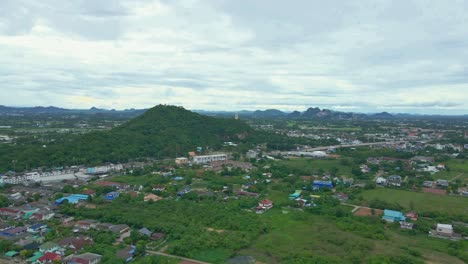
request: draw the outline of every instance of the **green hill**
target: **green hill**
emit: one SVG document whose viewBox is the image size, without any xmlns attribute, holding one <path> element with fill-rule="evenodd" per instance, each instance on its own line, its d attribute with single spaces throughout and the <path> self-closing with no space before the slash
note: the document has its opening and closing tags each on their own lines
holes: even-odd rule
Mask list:
<svg viewBox="0 0 468 264">
<path fill-rule="evenodd" d="M 40 166 L 55 166 L 77 164 L 97 164 L 105 162 L 124 162 L 131 158 L 146 157 L 164 158 L 169 157 L 175 157 L 176 153 L 184 154 L 198 146 L 216 149 L 221 146 L 223 141 L 236 141 L 252 134 L 253 130 L 246 124 L 238 120 L 217 118 L 201 115 L 176 106 L 158 105 L 139 116 L 118 127 L 106 132 L 94 132 L 79 136 L 68 136 L 44 147 L 38 142 L 23 145 L 11 146 L 0 149 L 0 171 L 12 168 L 11 161 L 17 159 L 16 170 L 32 168 Z"/>
</svg>

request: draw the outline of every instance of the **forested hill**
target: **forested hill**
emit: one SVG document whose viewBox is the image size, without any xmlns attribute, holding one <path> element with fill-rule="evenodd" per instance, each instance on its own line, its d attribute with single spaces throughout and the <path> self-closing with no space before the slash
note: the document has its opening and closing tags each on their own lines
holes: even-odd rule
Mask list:
<svg viewBox="0 0 468 264">
<path fill-rule="evenodd" d="M 16 170 L 32 169 L 41 166 L 57 166 L 77 164 L 99 164 L 105 162 L 124 162 L 129 159 L 141 157 L 152 157 L 156 158 L 175 157 L 176 153 L 184 155 L 198 146 L 216 148 L 221 146 L 224 141 L 235 141 L 249 136 L 253 131 L 248 125 L 239 120 L 210 117 L 191 112 L 181 107 L 158 105 L 139 116 L 118 127 L 106 132 L 93 132 L 83 135 L 76 136 L 70 135 L 48 144 L 44 147 L 42 142 L 32 142 L 0 147 L 0 172 L 12 169 L 12 160 L 16 160 Z"/>
</svg>

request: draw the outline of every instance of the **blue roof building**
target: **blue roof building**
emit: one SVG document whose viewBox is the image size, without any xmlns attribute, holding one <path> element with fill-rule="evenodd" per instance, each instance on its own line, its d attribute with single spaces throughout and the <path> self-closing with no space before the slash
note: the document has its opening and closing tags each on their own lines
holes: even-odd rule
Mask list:
<svg viewBox="0 0 468 264">
<path fill-rule="evenodd" d="M 296 190 L 294 193 L 290 194 L 289 195 L 289 199 L 296 199 L 300 197 L 302 193 L 302 191 L 300 190 Z"/>
<path fill-rule="evenodd" d="M 119 197 L 119 193 L 117 192 L 113 192 L 115 191 L 107 193 L 104 197 L 104 199 L 108 201 L 112 201 L 118 197 Z"/>
<path fill-rule="evenodd" d="M 406 219 L 402 212 L 390 210 L 385 209 L 384 212 L 382 219 L 387 221 L 390 222 L 396 222 L 405 221 Z"/>
<path fill-rule="evenodd" d="M 323 188 L 333 189 L 333 185 L 331 181 L 326 181 L 314 180 L 312 186 L 313 189 L 316 190 Z"/>
<path fill-rule="evenodd" d="M 66 196 L 55 200 L 55 204 L 60 204 L 66 200 L 68 201 L 68 203 L 74 204 L 79 202 L 81 200 L 87 200 L 89 196 L 88 195 L 80 194 L 71 194 L 73 195 Z"/>
</svg>

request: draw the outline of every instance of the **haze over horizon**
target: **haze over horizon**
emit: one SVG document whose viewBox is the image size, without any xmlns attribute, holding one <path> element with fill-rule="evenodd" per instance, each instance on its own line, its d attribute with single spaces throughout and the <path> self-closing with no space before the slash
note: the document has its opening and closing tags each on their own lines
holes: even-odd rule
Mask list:
<svg viewBox="0 0 468 264">
<path fill-rule="evenodd" d="M 430 1 L 340 1 L 298 1 L 293 4 L 282 1 L 196 1 L 94 1 L 88 0 L 68 2 L 51 0 L 37 1 L 7 1 L 0 2 L 0 104 L 10 106 L 52 106 L 81 109 L 93 107 L 112 109 L 147 108 L 159 104 L 179 105 L 191 109 L 234 111 L 276 108 L 283 111 L 304 110 L 309 107 L 318 107 L 347 112 L 378 112 L 432 114 L 468 114 L 468 1 Z"/>
</svg>

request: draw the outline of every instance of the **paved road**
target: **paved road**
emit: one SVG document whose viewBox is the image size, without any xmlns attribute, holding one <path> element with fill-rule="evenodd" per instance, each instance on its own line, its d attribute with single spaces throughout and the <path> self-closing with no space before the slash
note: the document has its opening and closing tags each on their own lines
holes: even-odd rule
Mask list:
<svg viewBox="0 0 468 264">
<path fill-rule="evenodd" d="M 167 257 L 180 259 L 183 260 L 188 261 L 199 264 L 211 264 L 211 263 L 200 261 L 188 258 L 186 258 L 174 255 L 168 254 L 161 252 L 157 251 L 153 251 L 147 250 L 146 252 L 149 254 L 163 256 Z"/>
<path fill-rule="evenodd" d="M 404 143 L 408 141 L 386 141 L 384 142 L 373 142 L 369 143 L 353 144 L 334 145 L 332 146 L 324 146 L 311 148 L 304 150 L 301 151 L 305 152 L 309 152 L 325 150 L 337 148 L 357 147 L 368 146 L 380 145 L 385 144 L 389 144 Z M 292 152 L 294 151 L 285 151 L 281 153 L 285 153 Z"/>
</svg>

